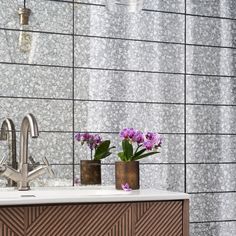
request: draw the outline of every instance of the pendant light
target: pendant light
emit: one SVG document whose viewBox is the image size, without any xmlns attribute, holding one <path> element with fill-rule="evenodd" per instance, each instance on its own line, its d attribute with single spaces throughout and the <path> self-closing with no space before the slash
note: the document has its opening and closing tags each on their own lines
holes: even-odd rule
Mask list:
<svg viewBox="0 0 236 236">
<path fill-rule="evenodd" d="M 19 45 L 20 51 L 26 53 L 30 51 L 31 50 L 32 36 L 30 32 L 27 32 L 27 30 L 30 30 L 29 23 L 29 17 L 31 13 L 31 11 L 30 9 L 26 7 L 26 0 L 24 0 L 24 7 L 19 8 L 18 10 L 20 25 L 20 30 L 19 41 Z"/>
</svg>

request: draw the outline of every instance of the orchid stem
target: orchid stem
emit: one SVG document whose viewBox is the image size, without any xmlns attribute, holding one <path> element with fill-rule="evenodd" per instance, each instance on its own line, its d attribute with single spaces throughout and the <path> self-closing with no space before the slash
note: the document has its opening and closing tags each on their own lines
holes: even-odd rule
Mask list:
<svg viewBox="0 0 236 236">
<path fill-rule="evenodd" d="M 91 159 L 92 161 L 92 154 L 93 150 L 91 149 L 90 148 L 91 153 L 90 151 Z"/>
<path fill-rule="evenodd" d="M 138 145 L 135 151 L 135 155 L 136 154 L 138 150 L 142 145 Z"/>
</svg>

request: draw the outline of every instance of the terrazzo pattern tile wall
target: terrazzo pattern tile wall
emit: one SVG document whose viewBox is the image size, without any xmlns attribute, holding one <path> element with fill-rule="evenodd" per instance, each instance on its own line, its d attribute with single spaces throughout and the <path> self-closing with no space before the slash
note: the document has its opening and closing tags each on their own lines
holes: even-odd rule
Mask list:
<svg viewBox="0 0 236 236">
<path fill-rule="evenodd" d="M 164 136 L 164 144 L 160 154 L 141 160 L 141 187 L 150 187 L 175 191 L 184 191 L 190 194 L 191 202 L 190 206 L 191 236 L 236 236 L 236 179 L 235 175 L 236 169 L 236 130 L 235 126 L 236 118 L 236 0 L 164 0 L 160 1 L 144 0 L 144 9 L 138 14 L 119 14 L 108 12 L 105 6 L 106 0 L 28 0 L 27 5 L 32 11 L 30 18 L 30 27 L 27 32 L 31 38 L 31 50 L 25 53 L 20 50 L 19 43 L 20 29 L 18 21 L 17 8 L 23 5 L 23 0 L 2 0 L 0 12 L 0 118 L 10 117 L 14 120 L 17 131 L 17 145 L 19 149 L 19 131 L 22 118 L 26 113 L 31 112 L 37 117 L 40 133 L 39 139 L 30 140 L 29 152 L 37 162 L 46 156 L 56 174 L 52 180 L 45 175 L 30 184 L 36 186 L 72 186 L 75 175 L 79 175 L 79 161 L 89 155 L 87 150 L 73 140 L 74 133 L 87 131 L 101 134 L 105 138 L 114 139 L 114 145 L 119 146 L 118 131 L 124 127 L 159 131 Z M 115 154 L 102 162 L 103 184 L 114 184 L 114 161 L 118 159 Z M 0 155 L 6 155 L 7 148 L 5 143 L 1 142 Z M 1 187 L 5 185 L 5 178 L 0 178 Z"/>
</svg>

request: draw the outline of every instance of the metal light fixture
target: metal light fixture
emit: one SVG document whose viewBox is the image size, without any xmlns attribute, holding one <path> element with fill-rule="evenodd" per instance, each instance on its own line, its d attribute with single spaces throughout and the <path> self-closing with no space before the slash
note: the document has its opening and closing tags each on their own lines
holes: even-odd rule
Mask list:
<svg viewBox="0 0 236 236">
<path fill-rule="evenodd" d="M 20 23 L 20 29 L 21 31 L 19 37 L 19 45 L 20 51 L 24 52 L 25 53 L 29 52 L 31 49 L 32 40 L 32 36 L 30 32 L 26 31 L 30 29 L 29 26 L 29 17 L 31 13 L 31 10 L 26 7 L 26 0 L 24 0 L 24 7 L 20 8 L 19 9 L 18 11 Z"/>
<path fill-rule="evenodd" d="M 108 10 L 112 12 L 116 12 L 120 13 L 125 12 L 138 12 L 142 10 L 143 6 L 143 4 L 144 0 L 106 0 L 106 5 Z"/>
</svg>

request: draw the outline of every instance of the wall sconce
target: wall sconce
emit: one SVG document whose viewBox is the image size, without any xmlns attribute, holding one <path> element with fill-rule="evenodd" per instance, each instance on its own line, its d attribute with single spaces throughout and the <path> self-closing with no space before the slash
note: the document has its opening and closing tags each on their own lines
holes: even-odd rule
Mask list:
<svg viewBox="0 0 236 236">
<path fill-rule="evenodd" d="M 20 51 L 24 52 L 25 53 L 29 52 L 31 49 L 32 40 L 32 36 L 30 32 L 28 32 L 26 31 L 30 29 L 29 24 L 29 17 L 31 13 L 31 10 L 27 8 L 26 7 L 26 1 L 24 1 L 24 7 L 20 8 L 19 9 L 18 11 L 20 23 L 20 29 L 21 31 L 19 37 L 19 45 Z"/>
<path fill-rule="evenodd" d="M 143 6 L 143 4 L 144 0 L 106 0 L 106 5 L 108 10 L 112 12 L 131 12 L 138 12 L 142 10 Z"/>
</svg>

